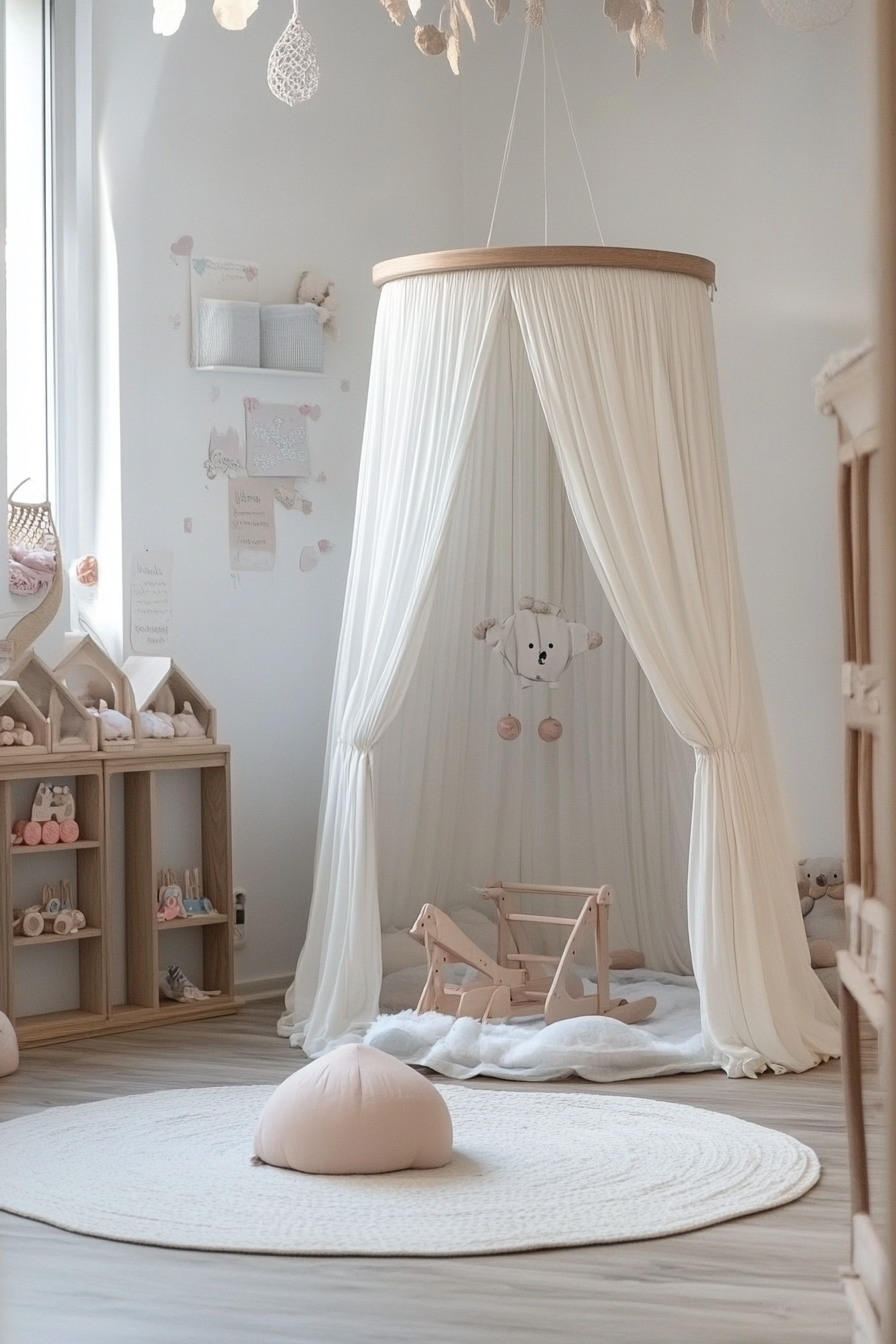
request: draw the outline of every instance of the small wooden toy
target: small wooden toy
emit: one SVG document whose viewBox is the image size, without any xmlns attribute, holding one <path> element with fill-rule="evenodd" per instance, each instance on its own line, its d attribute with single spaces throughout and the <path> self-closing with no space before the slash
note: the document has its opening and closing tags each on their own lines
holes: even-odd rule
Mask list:
<svg viewBox="0 0 896 1344">
<path fill-rule="evenodd" d="M 47 932 L 62 936 L 77 932 L 86 927 L 86 916 L 75 907 L 70 882 L 62 880 L 54 884 L 46 884 L 42 889 L 42 903 L 14 912 L 13 933 L 28 937 L 37 937 Z"/>
<path fill-rule="evenodd" d="M 31 820 L 42 822 L 53 820 L 60 823 L 66 820 L 75 820 L 75 805 L 74 798 L 69 787 L 54 785 L 42 782 L 38 787 L 32 807 Z"/>
<path fill-rule="evenodd" d="M 199 868 L 195 867 L 191 869 L 186 869 L 184 876 L 184 912 L 187 917 L 197 915 L 215 913 L 214 908 L 211 901 L 203 896 Z"/>
</svg>

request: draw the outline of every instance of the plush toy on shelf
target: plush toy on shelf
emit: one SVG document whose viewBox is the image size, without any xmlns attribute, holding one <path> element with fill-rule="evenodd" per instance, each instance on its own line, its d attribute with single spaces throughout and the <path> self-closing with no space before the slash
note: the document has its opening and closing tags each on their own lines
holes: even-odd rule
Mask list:
<svg viewBox="0 0 896 1344">
<path fill-rule="evenodd" d="M 173 715 L 172 721 L 175 737 L 205 737 L 205 731 L 193 711 L 189 701 L 184 701 L 183 707 L 180 713 Z"/>
<path fill-rule="evenodd" d="M 173 738 L 176 734 L 171 716 L 151 710 L 139 711 L 140 728 L 146 738 L 168 739 Z"/>
<path fill-rule="evenodd" d="M 203 990 L 193 984 L 186 976 L 178 965 L 173 964 L 168 967 L 166 972 L 160 975 L 159 984 L 160 991 L 166 998 L 180 1003 L 206 1000 L 221 994 L 220 990 Z"/>
<path fill-rule="evenodd" d="M 157 918 L 159 922 L 165 922 L 185 917 L 184 899 L 182 889 L 178 884 L 173 870 L 166 869 L 161 871 L 160 875 L 158 895 Z"/>
<path fill-rule="evenodd" d="M 100 698 L 97 706 L 86 705 L 88 712 L 100 720 L 103 726 L 103 735 L 106 740 L 125 740 L 133 738 L 134 733 L 131 719 L 127 716 L 114 709 L 110 709 L 106 701 Z"/>
</svg>

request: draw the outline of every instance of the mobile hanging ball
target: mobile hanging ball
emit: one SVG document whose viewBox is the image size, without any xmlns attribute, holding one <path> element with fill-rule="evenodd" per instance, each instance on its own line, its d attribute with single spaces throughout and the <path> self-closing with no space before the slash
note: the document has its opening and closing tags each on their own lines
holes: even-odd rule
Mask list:
<svg viewBox="0 0 896 1344">
<path fill-rule="evenodd" d="M 522 728 L 520 720 L 510 714 L 499 719 L 496 726 L 499 737 L 505 741 L 510 741 L 514 740 L 520 736 Z"/>
<path fill-rule="evenodd" d="M 297 5 L 299 0 L 294 0 L 293 17 L 272 50 L 268 65 L 267 76 L 269 88 L 274 95 L 290 106 L 295 106 L 310 99 L 317 90 L 319 81 L 319 69 L 315 44 L 299 18 Z"/>
<path fill-rule="evenodd" d="M 540 722 L 537 729 L 539 737 L 546 742 L 555 742 L 562 736 L 563 730 L 562 724 L 556 718 L 548 717 Z"/>
</svg>

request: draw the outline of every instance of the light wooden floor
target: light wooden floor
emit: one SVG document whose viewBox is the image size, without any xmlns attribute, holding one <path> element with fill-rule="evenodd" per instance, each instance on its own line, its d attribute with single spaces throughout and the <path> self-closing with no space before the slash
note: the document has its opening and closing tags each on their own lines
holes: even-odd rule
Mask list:
<svg viewBox="0 0 896 1344">
<path fill-rule="evenodd" d="M 297 1344 L 610 1344 L 847 1344 L 847 1315 L 838 1281 L 838 1267 L 848 1259 L 846 1151 L 838 1064 L 832 1063 L 805 1075 L 733 1082 L 718 1073 L 623 1084 L 610 1090 L 708 1107 L 787 1131 L 815 1148 L 825 1168 L 819 1185 L 795 1205 L 672 1238 L 610 1246 L 449 1260 L 291 1259 L 169 1251 L 75 1236 L 0 1213 L 0 1342 L 8 1344 Z M 279 1004 L 251 1005 L 235 1018 L 147 1031 L 25 1052 L 20 1072 L 0 1081 L 0 1119 L 54 1106 L 170 1087 L 281 1081 L 303 1058 L 272 1033 Z M 880 1130 L 879 1095 L 872 1092 L 876 1135 Z"/>
</svg>

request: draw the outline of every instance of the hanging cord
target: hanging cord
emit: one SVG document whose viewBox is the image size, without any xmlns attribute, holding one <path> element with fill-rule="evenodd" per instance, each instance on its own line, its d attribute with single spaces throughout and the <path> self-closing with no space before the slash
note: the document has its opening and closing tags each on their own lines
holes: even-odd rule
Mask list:
<svg viewBox="0 0 896 1344">
<path fill-rule="evenodd" d="M 600 243 L 604 247 L 605 242 L 594 202 L 593 195 L 578 140 L 561 72 L 548 13 L 546 6 L 544 20 L 544 25 L 547 29 L 567 116 L 568 122 L 585 183 Z"/>
<path fill-rule="evenodd" d="M 543 183 L 544 205 L 544 245 L 548 245 L 548 170 L 547 147 L 547 77 L 545 27 L 542 22 L 541 31 L 543 94 Z"/>
<path fill-rule="evenodd" d="M 494 206 L 486 246 L 490 248 L 500 195 L 503 185 L 511 147 L 517 113 L 518 103 L 528 47 L 530 32 L 528 22 L 525 26 L 525 33 L 517 84 L 510 123 L 507 136 Z"/>
</svg>

